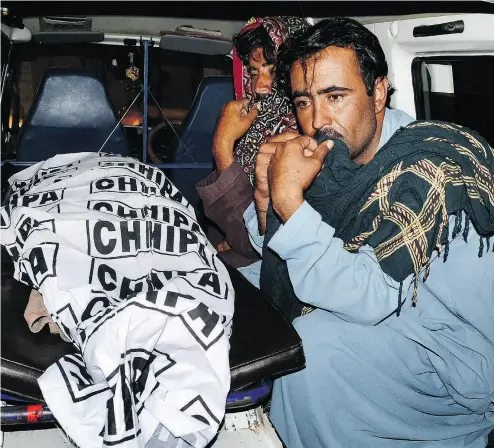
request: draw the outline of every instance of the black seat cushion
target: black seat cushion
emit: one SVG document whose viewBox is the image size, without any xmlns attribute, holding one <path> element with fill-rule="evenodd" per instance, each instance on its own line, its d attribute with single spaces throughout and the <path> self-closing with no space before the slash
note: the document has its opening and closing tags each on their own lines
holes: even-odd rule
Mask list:
<svg viewBox="0 0 494 448">
<path fill-rule="evenodd" d="M 230 76 L 217 75 L 219 76 L 209 76 L 202 79 L 197 91 L 191 107 L 187 115 L 180 128 L 179 137 L 175 136 L 170 145 L 173 162 L 188 163 L 194 162 L 199 163 L 212 163 L 213 159 L 212 148 L 213 136 L 215 129 L 217 120 L 223 105 L 230 101 L 234 100 L 234 95 L 233 78 Z"/>
<path fill-rule="evenodd" d="M 118 120 L 105 87 L 98 76 L 87 70 L 51 68 L 46 71 L 21 130 L 17 143 L 17 161 L 36 162 L 45 160 L 57 154 L 77 152 L 97 152 L 116 126 L 117 127 L 102 150 L 127 156 L 131 154 L 123 127 L 117 124 Z"/>
<path fill-rule="evenodd" d="M 168 150 L 171 154 L 171 163 L 203 164 L 186 168 L 178 165 L 174 168 L 170 167 L 163 170 L 167 176 L 185 196 L 196 210 L 198 219 L 202 225 L 207 223 L 202 208 L 202 202 L 196 190 L 196 184 L 208 176 L 213 171 L 213 156 L 212 143 L 218 117 L 223 105 L 234 99 L 233 77 L 219 75 L 204 77 L 199 86 L 190 109 L 180 128 L 178 135 L 174 137 L 170 144 Z"/>
<path fill-rule="evenodd" d="M 1 330 L 2 334 L 1 343 L 1 383 L 2 393 L 16 397 L 37 401 L 42 401 L 42 396 L 36 379 L 55 361 L 66 354 L 74 351 L 73 345 L 65 342 L 58 336 L 51 334 L 46 327 L 40 332 L 35 334 L 30 331 L 23 316 L 28 300 L 31 288 L 19 282 L 13 278 L 13 264 L 8 253 L 2 245 L 1 256 Z"/>
<path fill-rule="evenodd" d="M 6 198 L 10 192 L 10 185 L 8 181 L 11 176 L 25 169 L 25 167 L 11 164 L 13 163 L 6 162 L 2 163 L 0 176 L 1 182 L 1 204 L 3 205 Z"/>
<path fill-rule="evenodd" d="M 230 269 L 231 278 L 236 291 L 235 308 L 230 356 L 232 381 L 231 386 L 232 390 L 236 390 L 263 379 L 302 369 L 305 364 L 301 341 L 297 333 L 265 299 L 259 295 L 258 290 L 249 283 L 235 269 Z M 2 246 L 1 271 L 1 332 L 1 379 L 2 393 L 13 397 L 36 401 L 44 401 L 36 380 L 44 370 L 64 355 L 74 351 L 72 344 L 62 341 L 60 337 L 49 333 L 47 329 L 35 334 L 30 331 L 23 316 L 30 292 L 30 288 L 13 279 L 13 265 L 7 252 Z"/>
<path fill-rule="evenodd" d="M 305 365 L 305 359 L 302 347 L 302 342 L 292 325 L 288 323 L 276 309 L 260 294 L 259 290 L 251 284 L 235 269 L 228 267 L 230 275 L 235 291 L 235 312 L 233 320 L 233 330 L 230 343 L 231 390 L 238 390 L 262 379 L 274 377 L 303 369 Z"/>
</svg>

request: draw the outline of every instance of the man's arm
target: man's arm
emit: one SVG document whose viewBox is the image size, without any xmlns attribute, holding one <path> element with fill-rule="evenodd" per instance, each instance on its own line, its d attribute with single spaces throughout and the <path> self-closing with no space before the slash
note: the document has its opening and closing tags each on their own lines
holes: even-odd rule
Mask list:
<svg viewBox="0 0 494 448">
<path fill-rule="evenodd" d="M 274 154 L 268 169 L 268 176 L 273 207 L 284 223 L 269 242 L 269 247 L 287 262 L 291 282 L 297 297 L 302 301 L 338 314 L 346 320 L 365 324 L 375 324 L 397 309 L 399 285 L 383 272 L 372 249 L 366 245 L 357 253 L 350 253 L 344 249 L 342 240 L 334 237 L 334 229 L 322 221 L 321 216 L 304 201 L 303 194 L 320 171 L 325 157 L 334 144 L 329 141 L 318 146 L 315 140 L 305 136 L 287 143 Z M 409 285 L 403 284 L 405 295 Z"/>
<path fill-rule="evenodd" d="M 249 260 L 255 261 L 259 257 L 250 245 L 248 235 L 244 226 L 243 213 L 253 199 L 253 191 L 247 176 L 240 165 L 234 159 L 233 155 L 234 143 L 250 128 L 258 113 L 258 107 L 253 107 L 248 113 L 247 108 L 249 101 L 245 99 L 228 102 L 222 109 L 215 130 L 213 141 L 213 155 L 218 169 L 196 185 L 197 192 L 203 203 L 205 215 L 224 233 L 228 246 L 247 259 L 238 260 L 243 265 L 248 264 Z"/>
<path fill-rule="evenodd" d="M 258 225 L 258 231 L 259 235 L 265 235 L 267 211 L 270 198 L 269 184 L 267 172 L 271 159 L 279 145 L 285 143 L 298 137 L 298 133 L 291 130 L 269 137 L 266 141 L 260 148 L 259 152 L 256 159 L 255 174 L 255 185 L 254 200 L 257 213 Z"/>
<path fill-rule="evenodd" d="M 254 202 L 257 216 L 258 228 L 259 235 L 264 236 L 266 229 L 266 225 L 267 211 L 269 203 L 269 197 L 266 198 L 257 196 L 257 190 L 254 194 Z"/>
<path fill-rule="evenodd" d="M 268 245 L 273 250 L 287 263 L 290 279 L 296 295 L 301 301 L 337 314 L 345 320 L 362 324 L 373 325 L 390 315 L 397 309 L 398 301 L 399 284 L 386 274 L 382 270 L 372 248 L 368 246 L 362 247 L 358 253 L 350 253 L 344 249 L 342 240 L 334 237 L 334 229 L 323 221 L 321 217 L 307 202 L 303 202 L 279 230 L 275 234 Z M 409 285 L 404 283 L 402 300 L 405 298 Z"/>
<path fill-rule="evenodd" d="M 259 111 L 259 106 L 255 105 L 249 112 L 247 109 L 249 103 L 249 99 L 242 99 L 229 102 L 222 107 L 215 130 L 213 138 L 213 155 L 219 175 L 234 162 L 233 151 L 235 142 L 243 136 L 253 123 L 257 116 Z"/>
<path fill-rule="evenodd" d="M 218 174 L 222 174 L 234 161 L 233 152 L 234 146 L 234 142 L 225 138 L 218 138 L 213 140 L 213 156 Z"/>
<path fill-rule="evenodd" d="M 240 165 L 235 160 L 220 174 L 216 171 L 198 183 L 196 187 L 198 194 L 202 201 L 205 215 L 222 231 L 229 246 L 237 253 L 248 259 L 242 260 L 242 265 L 249 264 L 249 260 L 256 261 L 259 257 L 250 244 L 243 217 L 244 213 L 253 200 L 253 190 L 247 176 Z"/>
<path fill-rule="evenodd" d="M 245 211 L 243 216 L 251 245 L 262 256 L 262 251 L 264 239 L 264 235 L 260 235 L 259 228 L 258 217 L 254 201 L 253 203 L 252 201 Z"/>
</svg>

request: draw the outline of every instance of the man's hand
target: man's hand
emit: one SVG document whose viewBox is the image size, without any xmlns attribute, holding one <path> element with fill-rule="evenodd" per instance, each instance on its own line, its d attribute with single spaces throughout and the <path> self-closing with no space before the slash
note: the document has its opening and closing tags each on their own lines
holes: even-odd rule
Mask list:
<svg viewBox="0 0 494 448">
<path fill-rule="evenodd" d="M 261 236 L 265 233 L 266 225 L 266 216 L 269 200 L 269 186 L 267 172 L 271 159 L 275 152 L 279 144 L 282 144 L 299 136 L 299 134 L 291 131 L 286 132 L 269 137 L 263 145 L 261 145 L 256 161 L 255 177 L 256 181 L 255 183 L 254 198 L 257 212 L 259 232 Z"/>
<path fill-rule="evenodd" d="M 288 131 L 269 137 L 266 141 L 260 148 L 259 152 L 256 159 L 255 174 L 256 183 L 255 186 L 255 198 L 269 200 L 269 188 L 267 172 L 271 159 L 279 145 L 294 139 L 300 136 L 298 133 L 292 131 Z"/>
<path fill-rule="evenodd" d="M 258 115 L 259 111 L 257 104 L 248 112 L 247 109 L 249 102 L 248 98 L 239 100 L 234 100 L 224 105 L 220 113 L 213 138 L 213 154 L 217 168 L 220 173 L 230 166 L 234 162 L 233 153 L 234 143 L 246 133 Z"/>
<path fill-rule="evenodd" d="M 324 142 L 318 146 L 316 140 L 307 136 L 301 136 L 284 143 L 279 143 L 268 167 L 268 181 L 273 208 L 285 223 L 303 203 L 303 193 L 311 184 L 322 168 L 325 157 L 333 146 L 334 142 L 330 140 Z"/>
<path fill-rule="evenodd" d="M 231 248 L 226 240 L 224 240 L 218 244 L 216 248 L 218 252 L 221 252 L 226 251 L 231 249 Z"/>
</svg>

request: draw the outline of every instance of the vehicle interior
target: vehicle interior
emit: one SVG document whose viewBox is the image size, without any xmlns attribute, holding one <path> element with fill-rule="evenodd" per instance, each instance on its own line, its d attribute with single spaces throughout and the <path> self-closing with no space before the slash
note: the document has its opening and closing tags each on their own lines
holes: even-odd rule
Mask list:
<svg viewBox="0 0 494 448">
<path fill-rule="evenodd" d="M 217 118 L 223 105 L 234 98 L 232 75 L 232 38 L 252 16 L 285 15 L 305 16 L 312 23 L 332 15 L 355 17 L 377 35 L 386 54 L 390 70 L 389 78 L 396 91 L 391 98 L 391 107 L 399 108 L 418 119 L 434 119 L 454 122 L 477 130 L 494 146 L 494 111 L 488 107 L 494 100 L 494 4 L 487 2 L 404 2 L 404 6 L 385 2 L 289 2 L 224 3 L 212 2 L 202 13 L 182 2 L 132 2 L 117 14 L 112 2 L 2 2 L 1 119 L 2 205 L 9 194 L 8 178 L 25 167 L 59 154 L 79 151 L 110 152 L 132 157 L 161 169 L 193 205 L 203 229 L 211 225 L 203 214 L 195 185 L 213 170 L 212 139 Z M 305 362 L 301 340 L 295 331 L 256 289 L 234 269 L 228 268 L 236 292 L 235 309 L 230 357 L 231 371 L 231 389 L 226 406 L 226 413 L 242 412 L 268 403 L 274 378 L 304 368 Z M 35 334 L 30 332 L 23 318 L 25 304 L 16 297 L 29 297 L 29 288 L 13 279 L 13 264 L 2 246 L 1 264 L 2 292 L 1 301 L 1 393 L 3 403 L 1 422 L 3 431 L 14 431 L 46 427 L 57 422 L 44 403 L 36 380 L 47 367 L 72 350 L 72 345 L 45 330 Z M 28 417 L 28 407 L 40 404 L 44 416 L 34 423 Z M 487 445 L 494 447 L 494 432 Z"/>
</svg>

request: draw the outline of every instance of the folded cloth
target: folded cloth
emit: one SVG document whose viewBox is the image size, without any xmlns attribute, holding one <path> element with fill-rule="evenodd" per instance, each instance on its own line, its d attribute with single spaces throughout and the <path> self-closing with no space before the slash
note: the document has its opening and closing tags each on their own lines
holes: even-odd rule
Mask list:
<svg viewBox="0 0 494 448">
<path fill-rule="evenodd" d="M 64 341 L 69 342 L 70 340 L 60 329 L 58 325 L 53 322 L 49 313 L 44 304 L 42 296 L 37 291 L 33 289 L 30 294 L 24 315 L 24 317 L 30 329 L 34 333 L 40 332 L 45 325 L 48 325 L 49 329 L 52 334 L 59 334 Z"/>
</svg>

